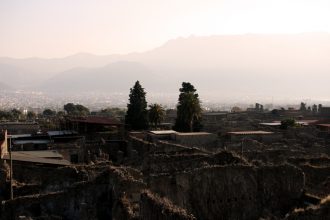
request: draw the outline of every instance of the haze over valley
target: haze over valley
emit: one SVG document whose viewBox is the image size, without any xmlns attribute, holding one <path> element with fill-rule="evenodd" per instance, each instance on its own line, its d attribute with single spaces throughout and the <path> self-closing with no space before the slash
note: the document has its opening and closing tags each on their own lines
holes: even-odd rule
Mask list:
<svg viewBox="0 0 330 220">
<path fill-rule="evenodd" d="M 302 34 L 272 34 L 219 35 L 200 37 L 195 36 L 173 39 L 154 49 L 145 52 L 122 55 L 110 55 L 102 56 L 85 53 L 81 53 L 62 58 L 47 59 L 39 58 L 16 59 L 4 57 L 0 59 L 0 80 L 2 91 L 13 91 L 40 92 L 51 99 L 56 101 L 60 97 L 67 100 L 77 97 L 82 102 L 88 103 L 104 96 L 108 96 L 107 100 L 118 105 L 124 105 L 130 88 L 136 80 L 139 80 L 148 93 L 148 99 L 170 105 L 176 103 L 179 85 L 184 81 L 191 81 L 199 91 L 202 100 L 206 103 L 232 103 L 236 102 L 245 103 L 259 101 L 271 103 L 299 100 L 312 100 L 324 102 L 329 101 L 326 95 L 330 93 L 329 83 L 330 79 L 330 34 L 324 33 L 304 33 Z M 122 103 L 117 101 L 122 99 Z"/>
</svg>

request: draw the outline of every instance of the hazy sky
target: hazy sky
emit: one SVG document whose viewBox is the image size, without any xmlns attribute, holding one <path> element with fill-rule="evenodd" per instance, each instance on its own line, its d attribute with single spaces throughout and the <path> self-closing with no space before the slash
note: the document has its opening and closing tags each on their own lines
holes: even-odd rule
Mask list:
<svg viewBox="0 0 330 220">
<path fill-rule="evenodd" d="M 19 57 L 61 57 L 81 52 L 101 54 L 126 53 L 144 51 L 159 46 L 170 39 L 192 35 L 242 34 L 249 33 L 283 33 L 320 32 L 330 32 L 330 0 L 324 0 L 0 0 L 0 56 Z"/>
</svg>

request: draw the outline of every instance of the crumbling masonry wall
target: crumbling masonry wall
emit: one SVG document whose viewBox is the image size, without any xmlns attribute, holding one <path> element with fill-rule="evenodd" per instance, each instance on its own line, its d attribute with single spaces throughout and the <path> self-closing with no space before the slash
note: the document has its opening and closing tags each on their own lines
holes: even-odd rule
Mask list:
<svg viewBox="0 0 330 220">
<path fill-rule="evenodd" d="M 0 214 L 2 220 L 16 219 L 20 216 L 33 217 L 31 218 L 44 217 L 56 216 L 61 219 L 83 220 L 92 219 L 114 219 L 113 216 L 121 216 L 121 213 L 115 213 L 120 210 L 120 199 L 123 195 L 127 195 L 133 202 L 139 202 L 137 195 L 146 187 L 141 181 L 136 180 L 126 172 L 124 172 L 121 168 L 110 167 L 91 181 L 75 183 L 70 187 L 66 188 L 62 191 L 49 193 L 40 195 L 39 194 L 17 198 L 6 202 L 2 204 Z"/>
<path fill-rule="evenodd" d="M 287 165 L 258 167 L 239 165 L 227 166 L 212 166 L 194 170 L 189 172 L 185 172 L 172 174 L 156 175 L 150 176 L 149 181 L 149 185 L 151 190 L 163 196 L 167 196 L 175 204 L 186 209 L 190 212 L 198 219 L 238 219 L 242 220 L 247 219 L 258 219 L 265 210 L 270 211 L 279 215 L 287 213 L 294 204 L 298 201 L 302 194 L 304 186 L 304 175 L 301 170 L 295 167 Z"/>
<path fill-rule="evenodd" d="M 193 215 L 189 214 L 183 209 L 172 204 L 172 202 L 167 199 L 163 198 L 161 198 L 158 196 L 154 194 L 149 191 L 144 191 L 141 195 L 140 208 L 140 212 L 141 220 L 192 220 L 196 220 L 196 219 Z"/>
</svg>

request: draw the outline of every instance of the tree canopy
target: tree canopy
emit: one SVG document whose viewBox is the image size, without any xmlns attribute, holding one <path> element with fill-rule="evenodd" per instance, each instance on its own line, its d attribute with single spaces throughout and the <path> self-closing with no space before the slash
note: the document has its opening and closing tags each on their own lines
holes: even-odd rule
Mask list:
<svg viewBox="0 0 330 220">
<path fill-rule="evenodd" d="M 50 109 L 45 109 L 42 114 L 43 114 L 43 116 L 47 117 L 51 117 L 56 115 L 56 111 L 54 111 Z"/>
<path fill-rule="evenodd" d="M 188 82 L 183 82 L 181 87 L 179 91 L 180 91 L 177 108 L 177 116 L 174 128 L 175 130 L 185 132 L 199 131 L 201 127 L 200 119 L 201 117 L 201 113 L 202 111 L 198 94 L 197 95 L 196 90 L 193 85 Z"/>
<path fill-rule="evenodd" d="M 149 121 L 156 129 L 160 123 L 164 120 L 165 115 L 165 111 L 163 107 L 159 104 L 153 104 L 149 105 Z"/>
<path fill-rule="evenodd" d="M 127 111 L 125 117 L 125 122 L 129 127 L 131 129 L 136 130 L 140 130 L 147 129 L 148 127 L 148 113 L 147 108 L 146 93 L 140 84 L 137 80 L 135 84 L 130 90 L 129 98 L 129 102 L 127 106 Z"/>
<path fill-rule="evenodd" d="M 288 129 L 290 127 L 295 127 L 296 125 L 296 121 L 293 119 L 284 119 L 286 120 L 282 120 L 281 123 L 280 128 L 283 129 Z"/>
<path fill-rule="evenodd" d="M 90 114 L 90 112 L 88 108 L 84 106 L 79 104 L 68 103 L 64 105 L 64 109 L 67 113 L 68 115 L 79 116 L 85 116 Z"/>
</svg>

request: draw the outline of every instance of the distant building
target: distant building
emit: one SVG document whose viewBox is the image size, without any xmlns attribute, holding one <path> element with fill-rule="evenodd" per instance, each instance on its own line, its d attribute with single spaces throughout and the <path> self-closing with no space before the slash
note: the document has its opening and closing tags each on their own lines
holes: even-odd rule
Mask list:
<svg viewBox="0 0 330 220">
<path fill-rule="evenodd" d="M 226 118 L 229 113 L 230 112 L 224 111 L 220 111 L 222 112 L 203 112 L 202 115 L 202 123 L 203 125 L 212 124 L 217 124 L 217 123 L 222 121 L 225 117 Z"/>
<path fill-rule="evenodd" d="M 325 117 L 330 117 L 330 107 L 324 107 L 322 106 L 319 110 L 320 116 Z"/>
<path fill-rule="evenodd" d="M 241 131 L 227 132 L 226 137 L 227 135 L 227 140 L 231 142 L 240 142 L 248 139 L 260 141 L 258 142 L 270 142 L 279 140 L 282 138 L 282 134 L 273 132 L 263 131 L 258 130 L 256 131 Z"/>
<path fill-rule="evenodd" d="M 15 134 L 28 134 L 37 133 L 40 129 L 40 127 L 38 123 L 36 122 L 1 122 L 0 125 L 0 130 L 7 130 L 8 134 L 14 135 Z"/>
<path fill-rule="evenodd" d="M 89 116 L 85 117 L 67 117 L 65 127 L 70 130 L 73 130 L 84 136 L 88 139 L 94 139 L 100 137 L 104 137 L 102 138 L 108 139 L 109 136 L 114 135 L 116 139 L 120 139 L 123 137 L 124 129 L 124 124 L 115 118 L 108 117 L 94 116 Z"/>
<path fill-rule="evenodd" d="M 330 124 L 318 124 L 315 126 L 321 130 L 321 131 L 330 133 Z"/>
<path fill-rule="evenodd" d="M 250 112 L 263 112 L 264 110 L 264 109 L 263 105 L 262 105 L 258 103 L 256 103 L 254 108 L 247 108 L 247 111 Z"/>
<path fill-rule="evenodd" d="M 136 137 L 145 139 L 149 141 L 155 142 L 160 141 L 168 141 L 172 143 L 179 144 L 189 147 L 213 147 L 217 146 L 216 143 L 218 138 L 216 134 L 205 132 L 177 132 L 173 130 L 159 130 L 155 131 L 149 131 L 143 134 L 143 137 L 141 132 L 138 134 L 131 134 Z"/>
</svg>

